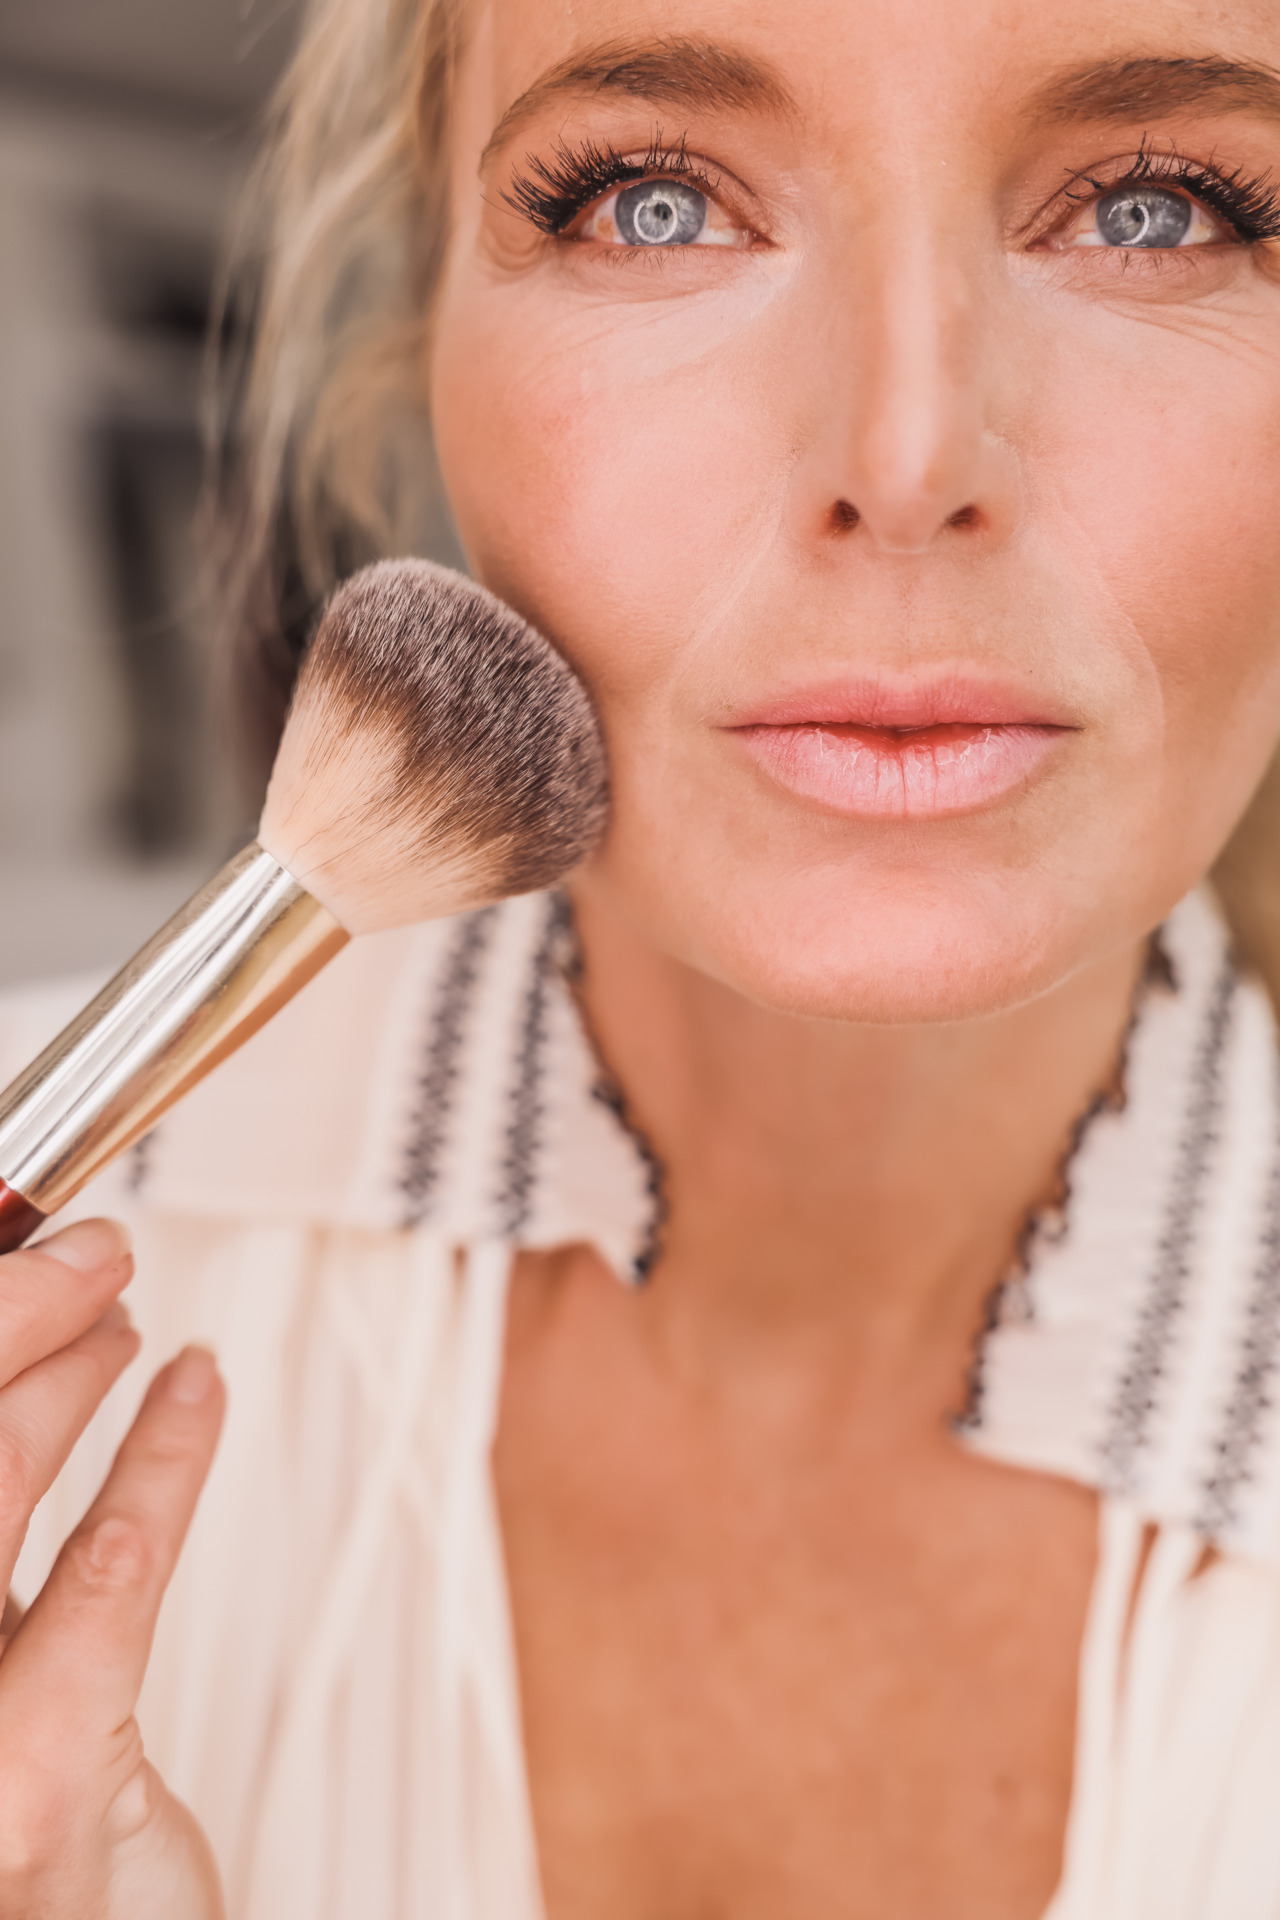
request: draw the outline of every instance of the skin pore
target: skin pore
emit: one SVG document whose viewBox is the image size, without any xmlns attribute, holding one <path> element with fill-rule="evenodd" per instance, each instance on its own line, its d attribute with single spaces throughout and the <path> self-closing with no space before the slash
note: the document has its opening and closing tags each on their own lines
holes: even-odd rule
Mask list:
<svg viewBox="0 0 1280 1920">
<path fill-rule="evenodd" d="M 949 1433 L 986 1301 L 1088 1098 L 1112 1081 L 1148 932 L 1207 868 L 1260 776 L 1280 726 L 1280 283 L 1265 205 L 1280 153 L 1280 28 L 1272 5 L 1153 0 L 1142 12 L 1097 0 L 1057 13 L 1025 1 L 495 0 L 474 10 L 456 84 L 452 240 L 434 318 L 429 381 L 443 476 L 476 573 L 557 639 L 596 696 L 614 767 L 614 823 L 575 889 L 591 1025 L 666 1170 L 671 1216 L 650 1285 L 628 1293 L 586 1248 L 521 1263 L 496 1455 L 539 1852 L 550 1920 L 1036 1919 L 1058 1880 L 1071 1783 L 1076 1668 L 1095 1551 L 1095 1502 L 1087 1490 L 971 1458 Z M 636 220 L 681 217 L 707 236 L 675 247 L 638 244 Z M 966 798 L 943 765 L 956 743 L 996 784 Z M 1157 219 L 1176 245 L 1114 245 L 1125 220 Z M 621 196 L 664 179 L 666 203 Z"/>
</svg>

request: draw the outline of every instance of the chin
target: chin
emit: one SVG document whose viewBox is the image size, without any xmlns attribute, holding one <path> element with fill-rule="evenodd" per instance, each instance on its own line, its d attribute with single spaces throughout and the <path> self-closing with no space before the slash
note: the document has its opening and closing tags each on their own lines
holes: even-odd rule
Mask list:
<svg viewBox="0 0 1280 1920">
<path fill-rule="evenodd" d="M 719 977 L 753 1000 L 796 1016 L 879 1025 L 948 1023 L 993 1016 L 1050 991 L 1093 955 L 1081 928 L 1066 928 L 1051 907 L 1028 890 L 967 882 L 905 882 L 891 878 L 861 888 L 853 898 L 791 898 L 782 912 L 753 914 L 721 947 Z"/>
<path fill-rule="evenodd" d="M 1124 906 L 1080 882 L 1058 881 L 1051 875 L 974 870 L 943 873 L 817 870 L 780 880 L 737 875 L 740 884 L 682 886 L 670 876 L 628 872 L 609 856 L 591 865 L 584 887 L 594 901 L 656 948 L 766 1009 L 802 1018 L 877 1025 L 953 1023 L 994 1016 L 1040 997 L 1088 965 L 1113 956 L 1157 924 L 1167 906 L 1132 898 Z"/>
</svg>

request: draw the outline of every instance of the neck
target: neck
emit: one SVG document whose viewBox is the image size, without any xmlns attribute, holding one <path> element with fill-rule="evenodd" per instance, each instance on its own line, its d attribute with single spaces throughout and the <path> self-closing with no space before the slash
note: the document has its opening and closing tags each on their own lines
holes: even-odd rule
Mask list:
<svg viewBox="0 0 1280 1920">
<path fill-rule="evenodd" d="M 893 1406 L 895 1423 L 937 1420 L 962 1404 L 965 1373 L 993 1288 L 1009 1272 L 1029 1211 L 1053 1197 L 1073 1125 L 1096 1095 L 1114 1085 L 1143 953 L 1136 948 L 1097 964 L 1033 1003 L 968 1023 L 889 1028 L 811 1020 L 771 1012 L 653 948 L 596 900 L 578 902 L 587 1014 L 599 1046 L 664 1169 L 669 1218 L 644 1309 L 669 1359 L 702 1381 L 758 1394 L 763 1374 L 800 1370 L 811 1396 L 815 1371 L 845 1400 L 856 1384 L 859 1404 Z"/>
</svg>

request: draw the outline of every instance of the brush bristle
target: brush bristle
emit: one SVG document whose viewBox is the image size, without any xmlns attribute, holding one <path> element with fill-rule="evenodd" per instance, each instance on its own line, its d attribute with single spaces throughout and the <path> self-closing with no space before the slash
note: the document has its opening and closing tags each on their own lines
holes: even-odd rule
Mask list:
<svg viewBox="0 0 1280 1920">
<path fill-rule="evenodd" d="M 570 667 L 537 632 L 493 595 L 445 568 L 418 559 L 375 563 L 334 593 L 303 664 L 270 783 L 259 835 L 264 846 L 355 935 L 445 915 L 556 883 L 590 850 L 604 825 L 607 791 L 604 750 L 588 697 Z"/>
</svg>

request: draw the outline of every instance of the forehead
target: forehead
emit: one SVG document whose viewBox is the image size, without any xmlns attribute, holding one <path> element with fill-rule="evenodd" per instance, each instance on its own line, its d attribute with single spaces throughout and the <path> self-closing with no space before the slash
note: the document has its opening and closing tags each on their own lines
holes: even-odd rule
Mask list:
<svg viewBox="0 0 1280 1920">
<path fill-rule="evenodd" d="M 1280 3 L 1276 0 L 1153 0 L 1076 0 L 1059 9 L 1038 0 L 818 0 L 482 0 L 471 48 L 482 66 L 495 122 L 507 113 L 541 105 L 571 76 L 582 95 L 627 92 L 650 101 L 773 113 L 785 110 L 808 124 L 833 123 L 885 107 L 891 112 L 948 118 L 979 103 L 1014 113 L 1069 106 L 1073 82 L 1100 68 L 1122 69 L 1173 63 L 1239 65 L 1275 74 L 1276 102 L 1223 97 L 1196 106 L 1280 105 Z M 1141 117 L 1146 103 L 1136 82 L 1127 105 L 1114 88 L 1116 115 Z"/>
</svg>

